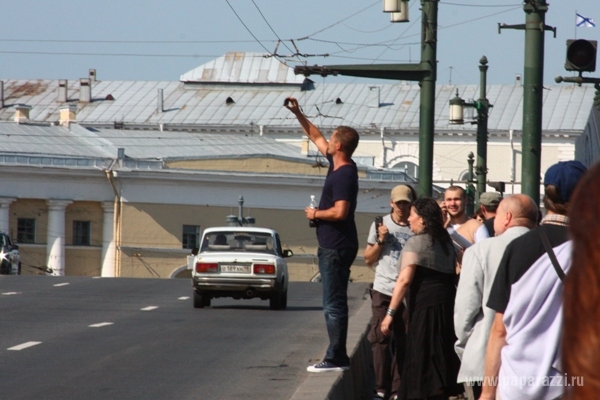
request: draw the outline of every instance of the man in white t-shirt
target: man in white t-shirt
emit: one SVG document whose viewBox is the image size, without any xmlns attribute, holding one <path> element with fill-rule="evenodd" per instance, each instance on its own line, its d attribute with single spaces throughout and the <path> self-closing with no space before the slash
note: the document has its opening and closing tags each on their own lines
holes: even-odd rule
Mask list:
<svg viewBox="0 0 600 400">
<path fill-rule="evenodd" d="M 486 306 L 496 311 L 490 332 L 486 353 L 485 370 L 481 400 L 491 400 L 496 398 L 496 391 L 501 399 L 525 399 L 554 400 L 564 393 L 560 345 L 562 326 L 562 280 L 571 267 L 572 243 L 567 230 L 569 200 L 586 168 L 580 161 L 568 161 L 555 164 L 548 169 L 544 177 L 545 194 L 543 202 L 547 212 L 540 226 L 517 238 L 508 245 L 498 267 Z"/>
<path fill-rule="evenodd" d="M 376 268 L 372 294 L 372 314 L 371 327 L 368 338 L 372 346 L 376 383 L 376 393 L 375 398 L 394 398 L 399 389 L 404 350 L 405 327 L 402 318 L 394 318 L 396 323 L 393 328 L 393 336 L 395 352 L 392 357 L 390 346 L 391 337 L 382 334 L 380 326 L 390 302 L 394 286 L 398 276 L 398 261 L 402 249 L 408 238 L 413 235 L 407 221 L 410 211 L 411 204 L 415 197 L 415 192 L 410 186 L 400 185 L 392 188 L 390 201 L 391 213 L 383 217 L 381 223 L 376 226 L 375 221 L 371 226 L 364 255 L 367 265 Z"/>
</svg>

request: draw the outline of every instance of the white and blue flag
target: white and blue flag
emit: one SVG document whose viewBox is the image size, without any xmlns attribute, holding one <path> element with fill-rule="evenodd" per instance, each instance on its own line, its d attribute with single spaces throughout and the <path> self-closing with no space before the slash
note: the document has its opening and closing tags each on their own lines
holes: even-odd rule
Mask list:
<svg viewBox="0 0 600 400">
<path fill-rule="evenodd" d="M 593 19 L 591 18 L 585 17 L 582 15 L 578 13 L 576 13 L 576 26 L 579 27 L 595 27 L 596 25 Z"/>
</svg>

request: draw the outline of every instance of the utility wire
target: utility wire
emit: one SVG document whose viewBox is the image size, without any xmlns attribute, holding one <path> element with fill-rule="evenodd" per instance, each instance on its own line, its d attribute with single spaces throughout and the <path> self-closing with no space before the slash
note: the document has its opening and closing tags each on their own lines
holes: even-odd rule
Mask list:
<svg viewBox="0 0 600 400">
<path fill-rule="evenodd" d="M 488 18 L 509 12 L 513 11 L 517 9 L 521 8 L 521 5 L 505 10 L 479 17 L 468 20 L 462 21 L 451 25 L 443 26 L 438 25 L 437 32 L 447 29 L 458 26 Z M 381 42 L 366 45 L 358 45 L 356 48 L 349 50 L 344 49 L 342 52 L 346 52 L 351 53 L 362 48 L 367 47 L 371 47 L 377 44 L 388 43 L 389 40 Z M 398 39 L 407 39 L 413 37 L 421 37 L 421 32 L 405 36 L 402 34 L 396 39 L 391 43 L 395 43 Z M 420 42 L 416 43 L 397 43 L 397 45 L 408 45 L 419 44 Z M 306 37 L 299 40 L 303 40 L 307 39 L 316 41 L 317 39 Z M 342 50 L 343 48 L 336 43 L 342 43 L 333 41 L 332 40 L 332 44 L 338 45 Z M 336 56 L 339 52 L 335 53 L 330 53 L 330 56 Z M 410 26 L 414 25 L 414 21 Z M 372 60 L 374 58 L 369 58 Z"/>
<path fill-rule="evenodd" d="M 454 3 L 442 1 L 440 1 L 440 3 L 446 5 L 461 6 L 472 7 L 477 8 L 477 7 L 481 8 L 486 7 L 515 7 L 515 6 L 519 7 L 523 6 L 520 4 L 490 5 L 474 4 Z"/>
<path fill-rule="evenodd" d="M 0 38 L 0 42 L 28 42 L 51 43 L 98 43 L 121 44 L 194 44 L 205 43 L 209 44 L 220 43 L 254 43 L 256 40 L 180 40 L 89 40 L 67 39 L 22 39 Z M 266 42 L 271 40 L 262 40 Z"/>
<path fill-rule="evenodd" d="M 271 51 L 266 48 L 262 43 L 253 33 L 244 22 L 232 6 L 229 1 L 230 0 L 226 0 L 226 1 L 228 5 L 241 23 L 261 47 L 269 54 L 271 54 Z"/>
<path fill-rule="evenodd" d="M 32 51 L 1 51 L 0 49 L 0 54 L 22 54 L 45 55 L 51 55 L 84 56 L 105 56 L 128 57 L 145 57 L 186 58 L 215 58 L 220 57 L 223 55 L 218 55 L 198 54 L 194 55 L 174 54 L 146 54 L 140 53 L 136 54 L 128 53 L 85 53 L 63 52 Z"/>
<path fill-rule="evenodd" d="M 403 38 L 404 34 L 412 28 L 417 22 L 421 20 L 420 16 L 419 18 L 415 19 L 402 33 L 392 42 L 392 45 L 396 44 L 401 38 Z M 388 47 L 387 49 L 385 49 L 374 59 L 372 63 L 379 60 L 389 49 Z M 417 3 L 413 1 L 413 3 L 409 6 L 409 10 L 410 9 Z"/>
<path fill-rule="evenodd" d="M 271 29 L 272 33 L 276 36 L 279 41 L 279 42 L 283 43 L 286 48 L 291 52 L 289 53 L 294 53 L 294 51 L 287 45 L 286 45 L 284 41 L 282 41 L 278 34 L 277 34 L 260 9 L 254 0 L 252 0 L 252 2 L 269 28 Z"/>
<path fill-rule="evenodd" d="M 368 6 L 347 17 L 344 18 L 326 27 L 311 34 L 298 39 L 297 38 L 298 41 L 307 39 L 315 35 L 331 28 L 361 13 L 374 6 L 375 5 L 380 3 L 380 0 L 376 0 L 376 1 L 372 3 Z"/>
</svg>

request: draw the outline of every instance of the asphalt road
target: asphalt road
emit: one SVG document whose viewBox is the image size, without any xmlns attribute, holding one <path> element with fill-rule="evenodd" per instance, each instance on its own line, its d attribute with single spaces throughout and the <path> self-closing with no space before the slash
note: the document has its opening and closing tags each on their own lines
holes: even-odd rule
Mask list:
<svg viewBox="0 0 600 400">
<path fill-rule="evenodd" d="M 321 285 L 317 283 L 290 283 L 287 311 L 270 311 L 268 301 L 252 300 L 213 299 L 211 308 L 193 309 L 191 282 L 186 279 L 148 279 L 68 277 L 0 276 L 0 399 L 88 400 L 99 399 L 289 399 L 307 377 L 306 366 L 322 357 L 327 343 L 321 300 Z M 351 315 L 363 304 L 366 284 L 350 284 L 349 299 Z"/>
</svg>

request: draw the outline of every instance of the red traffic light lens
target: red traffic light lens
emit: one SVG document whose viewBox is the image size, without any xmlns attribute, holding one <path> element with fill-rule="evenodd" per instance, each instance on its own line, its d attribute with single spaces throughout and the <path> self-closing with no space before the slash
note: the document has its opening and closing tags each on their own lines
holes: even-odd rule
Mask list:
<svg viewBox="0 0 600 400">
<path fill-rule="evenodd" d="M 595 71 L 597 42 L 583 39 L 579 39 L 575 40 L 567 40 L 567 52 L 566 59 L 567 57 L 565 68 L 572 71 L 584 71 L 591 72 Z"/>
</svg>

